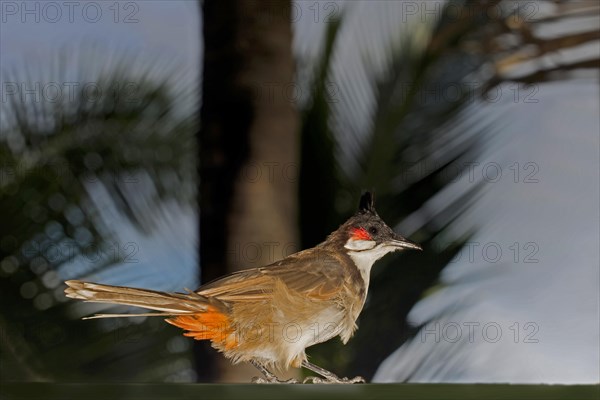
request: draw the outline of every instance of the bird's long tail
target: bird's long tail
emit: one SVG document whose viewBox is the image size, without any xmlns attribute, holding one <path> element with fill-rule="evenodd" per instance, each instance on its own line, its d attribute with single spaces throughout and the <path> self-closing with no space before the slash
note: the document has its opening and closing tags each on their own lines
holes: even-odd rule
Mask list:
<svg viewBox="0 0 600 400">
<path fill-rule="evenodd" d="M 191 291 L 187 294 L 179 293 L 168 293 L 150 290 L 90 283 L 77 280 L 70 280 L 65 282 L 68 286 L 65 290 L 66 297 L 82 300 L 89 302 L 116 304 L 140 307 L 161 312 L 155 313 L 133 314 L 98 314 L 84 319 L 115 317 L 152 316 L 177 316 L 203 313 L 214 307 L 210 304 L 207 298 Z"/>
<path fill-rule="evenodd" d="M 165 321 L 187 331 L 184 335 L 199 340 L 211 340 L 216 348 L 221 350 L 234 347 L 237 343 L 233 337 L 231 323 L 223 304 L 217 300 L 211 299 L 191 291 L 187 294 L 179 293 L 168 293 L 150 290 L 90 283 L 76 280 L 70 280 L 65 282 L 68 286 L 65 291 L 66 297 L 92 302 L 135 306 L 157 311 L 157 313 L 129 314 L 97 314 L 83 319 L 144 316 L 162 316 L 167 317 Z"/>
</svg>

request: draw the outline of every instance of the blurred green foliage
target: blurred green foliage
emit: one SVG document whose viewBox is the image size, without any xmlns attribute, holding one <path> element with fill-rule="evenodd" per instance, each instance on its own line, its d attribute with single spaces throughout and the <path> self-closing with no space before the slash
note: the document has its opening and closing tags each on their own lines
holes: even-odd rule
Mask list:
<svg viewBox="0 0 600 400">
<path fill-rule="evenodd" d="M 158 63 L 147 63 L 131 55 L 104 51 L 93 45 L 66 51 L 43 64 L 32 62 L 2 72 L 3 86 L 16 88 L 2 105 L 0 147 L 0 290 L 2 294 L 0 325 L 0 368 L 3 380 L 162 380 L 177 373 L 190 363 L 175 331 L 163 328 L 162 321 L 147 322 L 118 320 L 81 323 L 82 306 L 65 300 L 62 280 L 85 276 L 121 263 L 126 252 L 121 243 L 115 243 L 118 226 L 132 224 L 144 234 L 152 231 L 162 206 L 170 202 L 189 204 L 194 200 L 194 137 L 196 126 L 193 103 L 196 94 L 177 84 L 177 76 L 168 79 L 172 69 Z M 36 95 L 28 94 L 23 87 L 37 91 Z"/>
</svg>

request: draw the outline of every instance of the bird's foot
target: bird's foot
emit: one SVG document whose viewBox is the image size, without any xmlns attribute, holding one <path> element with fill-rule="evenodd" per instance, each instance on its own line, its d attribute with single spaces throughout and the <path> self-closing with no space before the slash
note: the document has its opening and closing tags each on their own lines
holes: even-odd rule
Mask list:
<svg viewBox="0 0 600 400">
<path fill-rule="evenodd" d="M 251 381 L 252 383 L 261 384 L 298 384 L 300 383 L 297 379 L 280 380 L 275 377 L 268 378 L 254 377 L 253 377 Z"/>
<path fill-rule="evenodd" d="M 306 383 L 319 384 L 347 384 L 366 383 L 365 379 L 359 376 L 350 379 L 345 377 L 344 378 L 340 378 L 334 375 L 324 378 L 314 376 L 308 377 L 304 379 L 303 383 L 308 384 Z"/>
</svg>

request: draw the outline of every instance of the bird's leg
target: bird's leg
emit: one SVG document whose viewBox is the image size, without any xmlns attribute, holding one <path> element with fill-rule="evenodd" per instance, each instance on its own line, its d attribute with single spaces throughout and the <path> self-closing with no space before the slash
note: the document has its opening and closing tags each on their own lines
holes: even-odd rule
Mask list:
<svg viewBox="0 0 600 400">
<path fill-rule="evenodd" d="M 322 376 L 324 378 L 314 377 L 307 377 L 303 383 L 314 383 L 337 384 L 347 384 L 362 383 L 366 383 L 365 379 L 359 376 L 355 377 L 351 379 L 345 378 L 340 378 L 333 373 L 318 366 L 307 361 L 303 361 L 302 366 Z"/>
<path fill-rule="evenodd" d="M 251 360 L 250 363 L 258 369 L 266 378 L 255 377 L 252 379 L 252 383 L 269 384 L 288 384 L 301 383 L 295 379 L 283 380 L 279 380 L 276 375 L 269 371 L 268 369 L 258 362 L 254 360 Z"/>
</svg>

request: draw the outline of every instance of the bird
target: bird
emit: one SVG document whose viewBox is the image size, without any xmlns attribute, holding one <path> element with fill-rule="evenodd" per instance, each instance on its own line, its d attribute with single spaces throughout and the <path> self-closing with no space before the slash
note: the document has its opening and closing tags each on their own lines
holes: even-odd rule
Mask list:
<svg viewBox="0 0 600 400">
<path fill-rule="evenodd" d="M 197 340 L 209 340 L 212 346 L 234 363 L 247 362 L 255 366 L 264 376 L 252 378 L 254 383 L 330 383 L 349 384 L 366 382 L 362 377 L 343 378 L 308 361 L 305 349 L 311 346 L 339 336 L 345 345 L 357 329 L 357 319 L 363 308 L 368 293 L 370 272 L 375 262 L 387 254 L 404 249 L 423 250 L 418 244 L 396 233 L 384 222 L 375 209 L 373 193 L 365 192 L 360 198 L 358 211 L 317 246 L 297 252 L 266 266 L 234 272 L 203 285 L 195 291 L 168 293 L 151 290 L 101 284 L 72 280 L 66 281 L 65 293 L 67 297 L 88 302 L 107 303 L 139 307 L 154 311 L 141 314 L 97 314 L 83 319 L 142 316 L 162 316 L 170 324 L 185 330 L 184 335 Z M 281 381 L 273 371 L 284 371 L 291 367 L 298 368 L 303 367 L 317 374 L 300 382 L 293 379 Z"/>
</svg>

